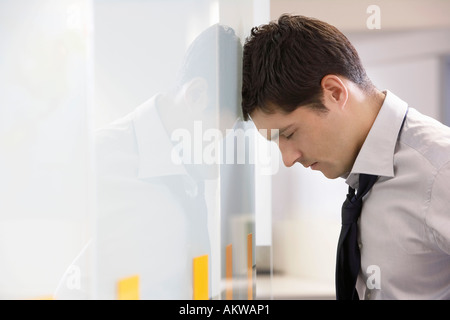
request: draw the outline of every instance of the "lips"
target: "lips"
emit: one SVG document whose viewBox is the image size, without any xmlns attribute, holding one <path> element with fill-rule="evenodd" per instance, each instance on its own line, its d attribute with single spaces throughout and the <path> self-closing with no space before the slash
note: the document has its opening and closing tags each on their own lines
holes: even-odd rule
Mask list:
<svg viewBox="0 0 450 320">
<path fill-rule="evenodd" d="M 312 162 L 314 163 L 304 164 L 302 162 L 302 165 L 306 168 L 312 167 L 310 168 L 313 169 L 313 165 L 314 166 L 319 162 Z"/>
</svg>

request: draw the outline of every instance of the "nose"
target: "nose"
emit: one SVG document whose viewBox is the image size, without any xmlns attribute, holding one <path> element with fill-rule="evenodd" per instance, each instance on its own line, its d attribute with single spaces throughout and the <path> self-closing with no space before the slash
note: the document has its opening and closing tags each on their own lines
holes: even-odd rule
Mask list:
<svg viewBox="0 0 450 320">
<path fill-rule="evenodd" d="M 290 144 L 286 142 L 279 140 L 279 146 L 284 164 L 286 167 L 290 167 L 294 165 L 301 158 L 302 154 L 299 150 Z"/>
</svg>

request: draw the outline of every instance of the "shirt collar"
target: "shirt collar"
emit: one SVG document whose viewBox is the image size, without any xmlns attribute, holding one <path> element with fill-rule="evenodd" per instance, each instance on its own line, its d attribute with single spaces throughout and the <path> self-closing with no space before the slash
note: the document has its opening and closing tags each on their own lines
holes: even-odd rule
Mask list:
<svg viewBox="0 0 450 320">
<path fill-rule="evenodd" d="M 381 108 L 369 132 L 357 157 L 350 173 L 347 177 L 346 183 L 356 189 L 358 185 L 358 178 L 360 173 L 389 177 L 394 177 L 394 156 L 395 148 L 402 125 L 408 109 L 408 104 L 392 93 L 386 90 L 386 95 Z"/>
<path fill-rule="evenodd" d="M 156 177 L 175 175 L 188 175 L 183 165 L 174 163 L 172 159 L 172 154 L 173 144 L 161 120 L 156 105 L 159 95 L 153 97 L 135 109 L 133 120 L 139 156 L 138 173 L 138 178 L 141 179 Z"/>
</svg>

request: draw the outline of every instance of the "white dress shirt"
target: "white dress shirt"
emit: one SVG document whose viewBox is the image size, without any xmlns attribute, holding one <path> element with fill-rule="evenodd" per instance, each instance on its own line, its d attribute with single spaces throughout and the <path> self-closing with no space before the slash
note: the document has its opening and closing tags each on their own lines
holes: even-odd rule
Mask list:
<svg viewBox="0 0 450 320">
<path fill-rule="evenodd" d="M 359 173 L 378 175 L 379 179 L 365 198 L 359 224 L 359 244 L 361 251 L 361 270 L 357 282 L 357 289 L 361 299 L 450 299 L 450 128 L 418 112 L 392 93 L 387 91 L 384 102 L 355 162 L 351 172 L 345 182 L 353 187 L 357 187 Z"/>
</svg>

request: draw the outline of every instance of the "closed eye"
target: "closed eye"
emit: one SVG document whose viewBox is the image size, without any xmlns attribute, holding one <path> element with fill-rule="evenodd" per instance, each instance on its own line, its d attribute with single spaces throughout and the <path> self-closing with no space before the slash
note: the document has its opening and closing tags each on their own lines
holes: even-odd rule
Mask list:
<svg viewBox="0 0 450 320">
<path fill-rule="evenodd" d="M 288 139 L 290 139 L 295 132 L 296 130 L 293 124 L 291 124 L 287 126 L 286 127 L 279 130 L 279 134 L 285 138 Z"/>
<path fill-rule="evenodd" d="M 286 139 L 288 140 L 293 136 L 294 132 L 290 134 L 285 136 Z"/>
</svg>

